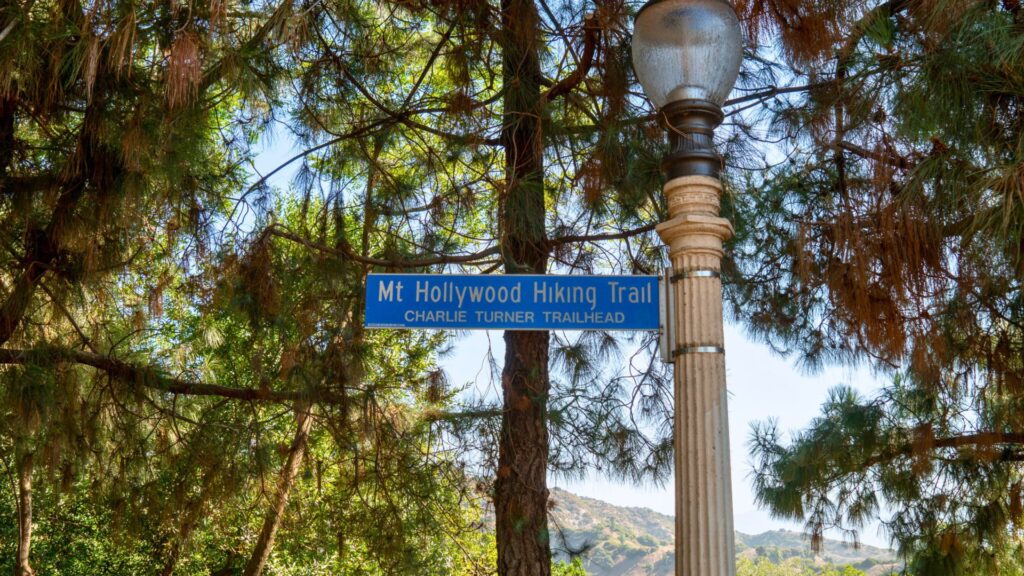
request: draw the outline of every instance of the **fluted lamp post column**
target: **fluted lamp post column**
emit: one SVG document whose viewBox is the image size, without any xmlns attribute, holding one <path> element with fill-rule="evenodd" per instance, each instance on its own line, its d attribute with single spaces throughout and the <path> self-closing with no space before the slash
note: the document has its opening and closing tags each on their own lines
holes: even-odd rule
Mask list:
<svg viewBox="0 0 1024 576">
<path fill-rule="evenodd" d="M 670 218 L 656 229 L 668 247 L 672 266 L 670 297 L 673 301 L 675 342 L 671 342 L 675 383 L 676 576 L 735 576 L 735 562 L 720 266 L 723 242 L 733 235 L 730 223 L 719 216 L 721 185 L 718 177 L 722 162 L 713 145 L 713 131 L 723 120 L 721 106 L 736 81 L 742 57 L 742 35 L 734 9 L 727 0 L 654 0 L 644 5 L 636 16 L 632 46 L 633 64 L 639 80 L 667 130 L 671 147 L 663 166 L 668 178 L 664 188 Z"/>
</svg>

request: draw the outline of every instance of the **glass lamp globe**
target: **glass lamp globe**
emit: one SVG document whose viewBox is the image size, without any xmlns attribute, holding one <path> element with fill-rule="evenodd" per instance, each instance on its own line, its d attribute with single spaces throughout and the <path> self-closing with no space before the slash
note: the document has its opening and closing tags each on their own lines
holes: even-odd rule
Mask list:
<svg viewBox="0 0 1024 576">
<path fill-rule="evenodd" d="M 701 100 L 721 106 L 731 91 L 738 74 L 742 58 L 742 33 L 735 11 L 727 0 L 653 0 L 642 7 L 636 18 L 632 43 L 632 60 L 638 78 L 647 96 L 659 109 L 671 102 L 685 100 Z"/>
</svg>

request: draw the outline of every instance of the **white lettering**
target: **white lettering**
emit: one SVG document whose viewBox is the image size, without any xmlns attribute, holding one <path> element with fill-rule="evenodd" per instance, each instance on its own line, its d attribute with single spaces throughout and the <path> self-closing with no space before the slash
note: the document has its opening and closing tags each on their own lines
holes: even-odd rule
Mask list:
<svg viewBox="0 0 1024 576">
<path fill-rule="evenodd" d="M 389 281 L 387 282 L 380 282 L 378 292 L 378 300 L 383 302 L 384 301 L 388 302 L 393 301 L 395 294 L 395 281 Z"/>
</svg>

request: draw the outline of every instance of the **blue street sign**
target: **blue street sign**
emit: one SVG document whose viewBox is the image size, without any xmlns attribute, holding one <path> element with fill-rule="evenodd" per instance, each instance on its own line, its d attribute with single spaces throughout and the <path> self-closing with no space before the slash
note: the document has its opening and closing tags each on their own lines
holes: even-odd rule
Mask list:
<svg viewBox="0 0 1024 576">
<path fill-rule="evenodd" d="M 370 274 L 367 279 L 365 321 L 366 328 L 395 328 L 555 330 L 654 330 L 659 329 L 658 276 L 462 275 L 408 274 Z"/>
</svg>

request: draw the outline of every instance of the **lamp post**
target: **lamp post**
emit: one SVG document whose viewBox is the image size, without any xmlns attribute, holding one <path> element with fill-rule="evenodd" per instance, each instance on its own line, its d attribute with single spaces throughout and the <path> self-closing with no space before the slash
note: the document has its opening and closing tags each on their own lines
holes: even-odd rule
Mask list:
<svg viewBox="0 0 1024 576">
<path fill-rule="evenodd" d="M 723 119 L 721 106 L 736 81 L 742 57 L 742 35 L 735 12 L 727 0 L 652 0 L 642 7 L 635 20 L 632 57 L 637 76 L 668 132 L 671 148 L 662 165 L 668 178 L 664 188 L 670 218 L 656 227 L 659 235 L 668 246 L 672 267 L 670 297 L 673 301 L 675 342 L 671 342 L 675 384 L 676 576 L 735 576 L 735 563 L 720 267 L 724 241 L 733 235 L 730 223 L 719 216 L 721 185 L 718 177 L 722 162 L 713 145 L 713 132 Z"/>
</svg>

